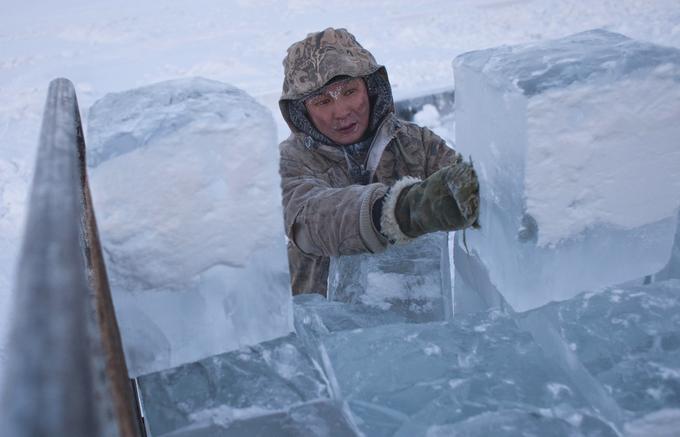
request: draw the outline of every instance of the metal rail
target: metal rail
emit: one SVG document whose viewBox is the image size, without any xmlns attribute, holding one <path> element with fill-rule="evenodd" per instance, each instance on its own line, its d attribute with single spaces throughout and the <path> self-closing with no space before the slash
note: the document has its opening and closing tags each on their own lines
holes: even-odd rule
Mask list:
<svg viewBox="0 0 680 437">
<path fill-rule="evenodd" d="M 9 341 L 0 412 L 3 436 L 65 436 L 78 437 L 107 436 L 140 436 L 140 431 L 102 255 L 86 172 L 85 145 L 74 85 L 66 79 L 55 79 L 50 84 L 43 119 L 22 250 L 20 255 L 15 290 L 15 307 Z"/>
</svg>

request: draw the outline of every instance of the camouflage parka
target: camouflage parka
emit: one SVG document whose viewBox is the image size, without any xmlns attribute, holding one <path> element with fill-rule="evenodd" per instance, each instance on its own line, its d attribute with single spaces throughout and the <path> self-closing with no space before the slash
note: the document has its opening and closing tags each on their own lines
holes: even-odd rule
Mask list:
<svg viewBox="0 0 680 437">
<path fill-rule="evenodd" d="M 321 32 L 309 34 L 305 39 L 290 46 L 284 62 L 283 92 L 279 102 L 281 112 L 291 129 L 291 136 L 280 144 L 280 170 L 285 228 L 288 239 L 288 252 L 293 293 L 326 293 L 329 257 L 368 252 L 376 253 L 385 250 L 389 242 L 376 228 L 371 218 L 372 205 L 387 193 L 389 187 L 406 175 L 422 179 L 455 161 L 458 154 L 439 137 L 428 129 L 396 118 L 390 92 L 389 111 L 380 120 L 376 120 L 372 148 L 379 137 L 388 142 L 367 183 L 358 182 L 352 173 L 343 146 L 327 142 L 322 142 L 297 128 L 291 119 L 291 105 L 317 91 L 338 76 L 361 77 L 366 78 L 375 74 L 382 75 L 389 87 L 389 82 L 385 68 L 377 64 L 372 54 L 362 47 L 348 30 L 330 28 Z"/>
</svg>

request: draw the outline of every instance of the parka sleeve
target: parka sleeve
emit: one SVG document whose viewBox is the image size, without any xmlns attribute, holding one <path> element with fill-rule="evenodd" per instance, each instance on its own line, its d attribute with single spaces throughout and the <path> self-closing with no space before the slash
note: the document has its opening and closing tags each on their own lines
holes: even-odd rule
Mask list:
<svg viewBox="0 0 680 437">
<path fill-rule="evenodd" d="M 461 155 L 451 147 L 440 137 L 429 129 L 427 128 L 422 128 L 422 140 L 426 151 L 425 168 L 425 175 L 427 177 L 444 167 L 455 163 L 461 159 Z"/>
<path fill-rule="evenodd" d="M 388 188 L 385 184 L 377 183 L 366 185 L 352 185 L 341 188 L 333 188 L 323 178 L 318 176 L 301 161 L 288 155 L 282 146 L 281 150 L 280 167 L 285 227 L 288 238 L 303 252 L 310 255 L 325 256 L 347 255 L 365 252 L 382 252 L 387 247 L 387 241 L 375 228 L 371 219 L 371 210 L 374 202 L 385 195 Z"/>
</svg>

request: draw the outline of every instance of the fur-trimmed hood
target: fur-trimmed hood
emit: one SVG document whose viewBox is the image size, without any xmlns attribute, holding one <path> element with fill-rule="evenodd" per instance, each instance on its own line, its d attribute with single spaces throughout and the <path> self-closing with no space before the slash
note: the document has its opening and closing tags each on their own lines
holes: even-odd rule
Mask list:
<svg viewBox="0 0 680 437">
<path fill-rule="evenodd" d="M 279 104 L 282 115 L 288 124 L 292 132 L 297 133 L 301 131 L 292 121 L 290 113 L 290 104 L 294 101 L 308 96 L 319 90 L 337 76 L 362 77 L 367 77 L 374 74 L 380 75 L 389 90 L 389 79 L 385 67 L 378 64 L 372 54 L 358 43 L 353 35 L 345 29 L 328 28 L 320 32 L 311 33 L 303 40 L 295 43 L 288 48 L 287 54 L 283 61 L 284 71 L 283 89 Z M 393 111 L 394 104 L 389 91 L 388 101 L 389 111 Z"/>
</svg>

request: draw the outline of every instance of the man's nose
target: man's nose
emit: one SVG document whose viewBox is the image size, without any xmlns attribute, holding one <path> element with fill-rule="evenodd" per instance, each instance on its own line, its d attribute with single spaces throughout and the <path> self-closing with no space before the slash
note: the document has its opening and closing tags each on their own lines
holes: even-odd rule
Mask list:
<svg viewBox="0 0 680 437">
<path fill-rule="evenodd" d="M 340 97 L 335 103 L 334 108 L 334 117 L 338 119 L 343 119 L 349 116 L 351 112 L 351 108 L 348 102 L 344 98 Z"/>
</svg>

